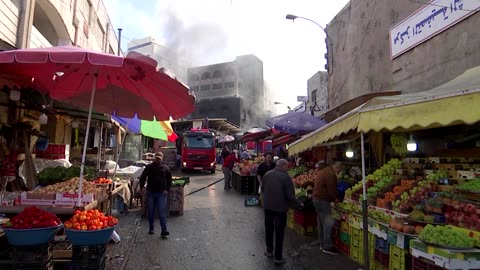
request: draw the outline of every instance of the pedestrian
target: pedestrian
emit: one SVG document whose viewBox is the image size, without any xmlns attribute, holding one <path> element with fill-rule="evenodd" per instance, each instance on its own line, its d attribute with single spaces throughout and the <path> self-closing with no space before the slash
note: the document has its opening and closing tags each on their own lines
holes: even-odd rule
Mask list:
<svg viewBox="0 0 480 270">
<path fill-rule="evenodd" d="M 323 252 L 334 255 L 338 255 L 339 251 L 334 247 L 332 239 L 332 232 L 335 221 L 332 216 L 331 204 L 338 202 L 337 193 L 337 174 L 341 171 L 342 165 L 340 162 L 335 162 L 331 165 L 326 167 L 320 171 L 314 181 L 313 196 L 313 203 L 316 209 L 317 215 L 318 238 L 318 242 Z"/>
<path fill-rule="evenodd" d="M 257 172 L 257 182 L 259 187 L 261 187 L 262 179 L 267 172 L 275 168 L 275 164 L 273 161 L 273 154 L 268 152 L 264 155 L 265 161 L 261 163 L 258 167 Z M 259 192 L 260 194 L 260 189 Z"/>
<path fill-rule="evenodd" d="M 266 173 L 262 179 L 262 188 L 264 199 L 265 227 L 266 239 L 266 247 L 267 249 L 264 255 L 270 258 L 273 258 L 275 264 L 283 264 L 287 262 L 283 257 L 283 245 L 284 235 L 287 219 L 287 212 L 290 206 L 297 208 L 303 207 L 303 204 L 295 198 L 295 193 L 292 180 L 288 174 L 288 161 L 284 159 L 278 160 L 274 169 Z"/>
<path fill-rule="evenodd" d="M 155 208 L 157 208 L 160 220 L 161 230 L 161 236 L 165 237 L 169 235 L 167 228 L 167 201 L 168 193 L 172 185 L 172 176 L 169 167 L 163 163 L 163 158 L 164 156 L 162 152 L 155 153 L 155 158 L 153 162 L 146 166 L 140 178 L 140 185 L 141 193 L 145 195 L 144 188 L 146 184 L 147 193 L 146 191 L 148 211 L 149 229 L 149 234 L 154 234 L 154 226 Z"/>
<path fill-rule="evenodd" d="M 225 160 L 222 167 L 222 171 L 224 175 L 224 182 L 225 180 L 224 189 L 226 190 L 230 190 L 232 186 L 231 182 L 232 176 L 232 170 L 234 166 L 235 162 L 239 162 L 239 160 L 236 155 L 235 151 L 234 151 L 230 153 L 230 154 Z"/>
<path fill-rule="evenodd" d="M 226 158 L 230 155 L 231 152 L 230 151 L 228 147 L 226 146 L 224 146 L 221 153 L 222 163 L 224 163 Z"/>
</svg>

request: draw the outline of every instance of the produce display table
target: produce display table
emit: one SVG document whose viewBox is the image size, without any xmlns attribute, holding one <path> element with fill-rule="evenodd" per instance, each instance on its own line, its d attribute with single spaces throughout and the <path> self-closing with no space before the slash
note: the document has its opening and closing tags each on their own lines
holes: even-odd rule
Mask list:
<svg viewBox="0 0 480 270">
<path fill-rule="evenodd" d="M 69 215 L 74 213 L 77 209 L 83 210 L 98 209 L 102 209 L 102 205 L 107 202 L 107 197 L 103 197 L 88 204 L 83 207 L 77 208 L 79 207 L 68 207 L 64 206 L 60 207 L 56 206 L 45 206 L 39 205 L 35 207 L 59 215 Z M 0 213 L 9 214 L 17 214 L 23 211 L 24 209 L 33 205 L 15 205 L 13 206 L 0 206 Z"/>
<path fill-rule="evenodd" d="M 256 175 L 241 175 L 237 172 L 236 171 L 232 171 L 232 184 L 234 188 L 242 194 L 256 194 L 258 190 L 258 186 L 257 182 Z"/>
</svg>

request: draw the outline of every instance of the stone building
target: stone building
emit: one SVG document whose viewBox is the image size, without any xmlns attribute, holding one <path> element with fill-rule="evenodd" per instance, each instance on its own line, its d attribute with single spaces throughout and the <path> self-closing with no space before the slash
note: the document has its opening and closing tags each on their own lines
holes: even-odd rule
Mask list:
<svg viewBox="0 0 480 270">
<path fill-rule="evenodd" d="M 455 78 L 470 68 L 480 65 L 480 33 L 477 28 L 480 23 L 480 15 L 477 11 L 480 5 L 478 1 L 443 0 L 434 5 L 425 4 L 428 1 L 366 0 L 351 0 L 335 17 L 327 26 L 326 29 L 331 40 L 328 45 L 328 59 L 329 65 L 328 92 L 330 108 L 334 108 L 348 101 L 364 95 L 392 90 L 397 90 L 406 93 L 425 91 Z"/>
</svg>

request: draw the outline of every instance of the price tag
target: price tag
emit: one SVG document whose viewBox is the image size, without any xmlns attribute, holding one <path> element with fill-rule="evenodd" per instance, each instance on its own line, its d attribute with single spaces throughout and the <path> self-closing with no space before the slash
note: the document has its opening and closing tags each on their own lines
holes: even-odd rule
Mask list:
<svg viewBox="0 0 480 270">
<path fill-rule="evenodd" d="M 406 235 L 402 234 L 397 233 L 397 247 L 402 248 L 400 249 L 404 249 L 405 237 L 405 236 Z"/>
</svg>

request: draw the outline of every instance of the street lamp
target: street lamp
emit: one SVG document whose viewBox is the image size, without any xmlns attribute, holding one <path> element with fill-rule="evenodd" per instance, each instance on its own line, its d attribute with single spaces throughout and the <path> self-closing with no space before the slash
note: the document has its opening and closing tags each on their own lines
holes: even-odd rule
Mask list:
<svg viewBox="0 0 480 270">
<path fill-rule="evenodd" d="M 274 104 L 277 105 L 284 105 L 289 109 L 287 110 L 292 111 L 291 107 L 286 104 L 283 104 L 285 103 L 275 101 Z"/>
<path fill-rule="evenodd" d="M 320 25 L 320 24 L 313 20 L 305 17 L 298 16 L 291 14 L 287 14 L 286 17 L 286 19 L 291 20 L 294 22 L 295 19 L 303 19 L 309 21 L 313 23 L 322 29 L 325 34 L 328 41 L 327 46 L 327 55 L 328 53 L 330 44 L 334 44 L 333 43 L 328 34 L 328 33 L 325 28 Z M 333 71 L 330 71 L 330 68 L 328 68 L 328 55 L 327 58 L 327 69 L 330 76 Z M 332 64 L 331 66 L 333 70 L 333 51 L 332 53 Z"/>
</svg>

